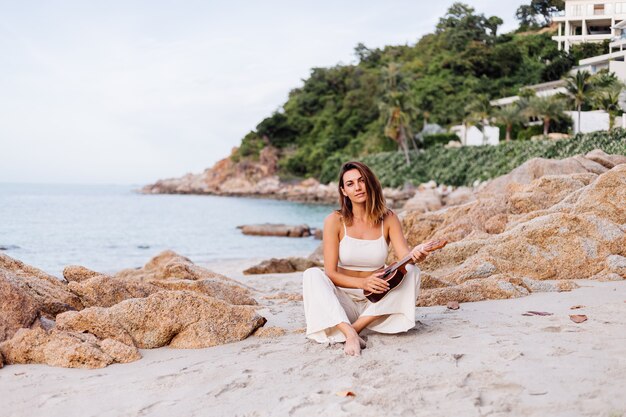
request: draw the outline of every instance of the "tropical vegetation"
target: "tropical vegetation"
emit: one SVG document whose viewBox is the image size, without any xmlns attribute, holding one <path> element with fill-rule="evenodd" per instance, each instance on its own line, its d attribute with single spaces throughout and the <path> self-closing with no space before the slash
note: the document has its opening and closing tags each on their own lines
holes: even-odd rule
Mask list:
<svg viewBox="0 0 626 417">
<path fill-rule="evenodd" d="M 267 146 L 276 147 L 279 153 L 279 174 L 284 178 L 314 177 L 324 182 L 332 180 L 341 162 L 350 159 L 402 161 L 407 174 L 386 180 L 387 185 L 409 179 L 417 181 L 430 175 L 450 184 L 466 183 L 469 177 L 481 179 L 487 175 L 440 175 L 420 167 L 436 155 L 453 155 L 464 160 L 465 155 L 499 155 L 508 149 L 535 148 L 535 144 L 515 142 L 538 134 L 571 129 L 572 121 L 562 112 L 570 101 L 579 110 L 594 108 L 607 109 L 614 117 L 620 109 L 615 88 L 622 85 L 606 74 L 594 77 L 582 75 L 584 79 L 566 78 L 567 95 L 548 98 L 535 97 L 532 91 L 520 91 L 520 87 L 565 78 L 577 58 L 592 50 L 574 48 L 572 54 L 559 51 L 550 31 L 537 29 L 549 24 L 551 16 L 563 6 L 563 1 L 534 0 L 519 9 L 520 29 L 514 33 L 499 34 L 502 20 L 496 16 L 487 17 L 464 3 L 454 3 L 436 25 L 434 33 L 425 35 L 414 44 L 371 49 L 360 43 L 355 49 L 356 64 L 313 69 L 301 87 L 292 90 L 281 108 L 262 121 L 244 137 L 239 148 L 231 157 L 236 161 L 258 159 L 260 151 Z M 414 135 L 433 123 L 446 127 L 461 123 L 482 129 L 491 124 L 499 125 L 507 146 L 492 150 L 475 149 L 447 150 L 442 146 L 452 139 L 449 134 Z M 519 93 L 522 99 L 516 103 L 499 109 L 490 106 L 490 100 Z M 500 161 L 498 166 L 509 164 Z"/>
<path fill-rule="evenodd" d="M 531 158 L 537 157 L 555 159 L 561 159 L 589 152 L 594 149 L 600 149 L 607 153 L 626 155 L 626 130 L 621 128 L 609 131 L 586 134 L 579 134 L 569 139 L 555 141 L 551 140 L 519 141 L 504 142 L 497 146 L 472 146 L 457 148 L 434 147 L 418 152 L 411 152 L 411 165 L 406 165 L 403 155 L 397 152 L 380 153 L 364 157 L 363 161 L 369 165 L 377 174 L 383 186 L 394 187 L 401 187 L 408 183 L 419 184 L 433 180 L 440 184 L 459 186 L 472 184 L 477 181 L 484 181 L 507 173 Z M 322 180 L 326 182 L 336 181 L 337 169 L 325 171 Z"/>
</svg>

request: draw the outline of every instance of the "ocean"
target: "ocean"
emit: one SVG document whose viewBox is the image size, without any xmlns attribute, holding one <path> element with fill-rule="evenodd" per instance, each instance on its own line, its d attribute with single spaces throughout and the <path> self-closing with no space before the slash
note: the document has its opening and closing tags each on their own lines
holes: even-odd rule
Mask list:
<svg viewBox="0 0 626 417">
<path fill-rule="evenodd" d="M 66 265 L 81 265 L 99 272 L 110 273 L 123 269 L 143 266 L 149 259 L 166 249 L 171 249 L 198 264 L 208 266 L 213 262 L 241 259 L 265 259 L 273 257 L 306 256 L 318 246 L 320 241 L 313 238 L 293 238 L 244 236 L 237 225 L 261 223 L 307 224 L 311 227 L 321 228 L 325 217 L 333 208 L 329 206 L 304 204 L 266 199 L 196 195 L 146 195 L 135 193 L 136 186 L 100 185 L 49 185 L 0 183 L 0 252 L 59 277 Z"/>
</svg>

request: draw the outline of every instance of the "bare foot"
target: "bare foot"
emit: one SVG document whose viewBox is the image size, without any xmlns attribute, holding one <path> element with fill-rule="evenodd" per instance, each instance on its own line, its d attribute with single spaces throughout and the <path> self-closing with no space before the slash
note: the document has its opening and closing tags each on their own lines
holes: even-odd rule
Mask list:
<svg viewBox="0 0 626 417">
<path fill-rule="evenodd" d="M 344 349 L 345 354 L 352 356 L 360 356 L 361 350 L 361 345 L 362 339 L 356 334 L 347 337 L 345 344 Z"/>
</svg>

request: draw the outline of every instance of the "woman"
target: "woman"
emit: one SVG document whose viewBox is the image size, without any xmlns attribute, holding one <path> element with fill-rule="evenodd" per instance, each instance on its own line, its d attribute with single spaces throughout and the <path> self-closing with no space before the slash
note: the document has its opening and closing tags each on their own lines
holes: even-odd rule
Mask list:
<svg viewBox="0 0 626 417">
<path fill-rule="evenodd" d="M 404 237 L 398 217 L 386 207 L 380 183 L 374 174 L 366 165 L 359 162 L 347 162 L 341 167 L 339 179 L 340 210 L 333 212 L 325 219 L 323 237 L 324 270 L 313 268 L 306 270 L 303 277 L 303 293 L 307 330 L 307 337 L 321 343 L 345 342 L 345 354 L 359 356 L 366 343 L 358 335 L 365 328 L 382 333 L 394 333 L 405 332 L 415 326 L 415 303 L 419 293 L 420 271 L 415 265 L 408 265 L 406 275 L 402 283 L 376 304 L 364 298 L 363 291 L 369 291 L 380 294 L 386 292 L 389 287 L 377 270 L 383 267 L 388 254 L 389 242 L 393 246 L 398 257 L 402 258 L 410 252 L 415 261 L 423 260 L 428 253 L 421 244 L 410 250 Z"/>
</svg>

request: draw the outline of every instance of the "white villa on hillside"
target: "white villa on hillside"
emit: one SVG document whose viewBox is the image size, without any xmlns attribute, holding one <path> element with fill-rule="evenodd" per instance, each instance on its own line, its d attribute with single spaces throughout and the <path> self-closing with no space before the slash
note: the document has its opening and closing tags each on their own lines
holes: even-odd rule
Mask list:
<svg viewBox="0 0 626 417">
<path fill-rule="evenodd" d="M 565 0 L 565 10 L 552 18 L 558 25 L 558 35 L 551 38 L 558 42 L 559 50 L 569 51 L 572 45 L 585 42 L 602 42 L 609 39 L 609 53 L 580 60 L 579 65 L 571 70 L 572 75 L 580 71 L 589 71 L 592 75 L 605 68 L 616 75 L 620 79 L 626 83 L 626 1 L 612 1 L 604 2 L 589 0 Z M 577 118 L 573 118 L 575 125 L 574 130 L 578 132 L 587 132 L 608 129 L 608 114 L 601 111 L 593 112 L 582 112 L 581 126 L 578 126 Z M 565 92 L 563 79 L 525 87 L 534 90 L 537 96 L 550 96 Z M 519 96 L 513 96 L 490 101 L 492 106 L 506 106 L 519 100 Z M 626 107 L 626 93 L 621 95 L 621 104 L 622 108 Z M 626 117 L 621 117 L 621 125 L 626 128 Z"/>
<path fill-rule="evenodd" d="M 611 72 L 614 72 L 621 80 L 626 82 L 626 64 L 625 60 L 626 54 L 626 19 L 612 27 L 617 35 L 612 37 L 609 46 L 609 53 L 580 60 L 578 70 L 586 70 L 593 74 L 603 69 L 607 69 Z"/>
<path fill-rule="evenodd" d="M 616 36 L 615 30 L 615 26 L 626 19 L 626 1 L 569 0 L 565 0 L 565 10 L 552 18 L 553 22 L 558 23 L 558 35 L 552 38 L 558 42 L 559 51 L 563 49 L 569 52 L 571 45 L 586 42 L 600 42 L 611 39 Z"/>
</svg>

